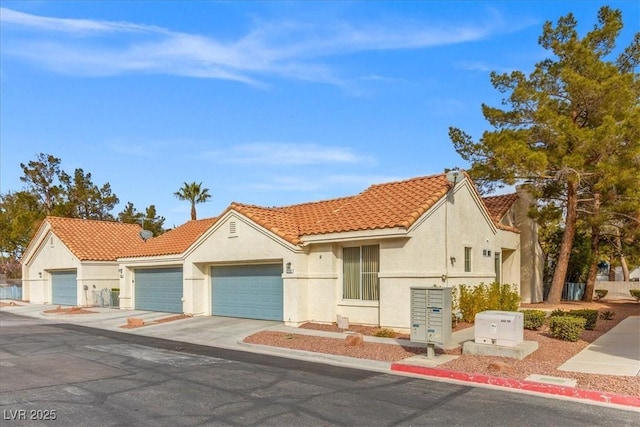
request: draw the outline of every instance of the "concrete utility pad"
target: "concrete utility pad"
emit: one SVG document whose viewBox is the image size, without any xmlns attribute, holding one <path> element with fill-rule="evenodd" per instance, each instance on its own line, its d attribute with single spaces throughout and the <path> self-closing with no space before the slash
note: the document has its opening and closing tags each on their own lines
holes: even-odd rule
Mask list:
<svg viewBox="0 0 640 427">
<path fill-rule="evenodd" d="M 525 341 L 515 346 L 502 346 L 496 345 L 475 343 L 474 341 L 466 341 L 463 345 L 463 354 L 466 355 L 494 356 L 507 357 L 521 360 L 531 354 L 538 349 L 538 342 L 534 341 Z"/>
</svg>

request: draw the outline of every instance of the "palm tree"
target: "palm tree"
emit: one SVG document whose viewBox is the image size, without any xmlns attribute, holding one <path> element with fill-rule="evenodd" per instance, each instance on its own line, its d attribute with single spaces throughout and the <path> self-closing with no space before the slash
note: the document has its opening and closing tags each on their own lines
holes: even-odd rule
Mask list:
<svg viewBox="0 0 640 427">
<path fill-rule="evenodd" d="M 205 188 L 202 188 L 202 183 L 196 183 L 194 182 L 190 183 L 184 182 L 182 187 L 176 192 L 174 194 L 178 199 L 183 200 L 188 200 L 191 204 L 191 220 L 196 220 L 196 207 L 195 207 L 197 203 L 203 203 L 210 199 L 209 189 Z"/>
</svg>

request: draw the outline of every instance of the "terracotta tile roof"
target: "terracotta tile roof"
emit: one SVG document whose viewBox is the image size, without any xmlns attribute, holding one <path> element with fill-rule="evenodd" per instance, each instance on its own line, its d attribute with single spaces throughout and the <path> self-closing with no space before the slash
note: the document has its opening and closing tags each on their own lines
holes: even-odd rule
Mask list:
<svg viewBox="0 0 640 427">
<path fill-rule="evenodd" d="M 51 230 L 70 251 L 81 261 L 115 261 L 121 252 L 140 244 L 141 240 L 138 233 L 141 229 L 139 225 L 108 221 L 90 220 L 73 218 L 53 217 L 46 217 L 44 223 L 50 224 Z"/>
<path fill-rule="evenodd" d="M 182 254 L 185 251 L 216 222 L 217 218 L 208 218 L 199 220 L 192 220 L 161 235 L 150 239 L 128 250 L 121 253 L 119 257 L 135 257 L 156 256 Z"/>
<path fill-rule="evenodd" d="M 293 244 L 300 244 L 304 236 L 343 232 L 393 228 L 397 227 L 407 229 L 423 214 L 448 192 L 450 185 L 444 174 L 415 178 L 403 181 L 374 185 L 355 196 L 317 202 L 281 207 L 268 208 L 237 203 L 233 203 L 230 207 Z"/>
<path fill-rule="evenodd" d="M 484 197 L 483 201 L 494 222 L 499 223 L 512 206 L 517 201 L 518 197 L 517 193 L 512 193 L 512 194 Z"/>
</svg>

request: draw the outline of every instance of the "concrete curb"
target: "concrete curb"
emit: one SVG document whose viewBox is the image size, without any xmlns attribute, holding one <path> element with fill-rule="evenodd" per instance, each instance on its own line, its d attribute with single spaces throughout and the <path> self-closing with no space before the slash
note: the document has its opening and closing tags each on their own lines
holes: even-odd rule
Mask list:
<svg viewBox="0 0 640 427">
<path fill-rule="evenodd" d="M 640 397 L 590 390 L 579 389 L 565 386 L 541 383 L 530 381 L 507 378 L 495 377 L 482 374 L 475 374 L 421 366 L 410 365 L 400 362 L 391 364 L 391 371 L 402 372 L 446 379 L 450 379 L 467 382 L 490 385 L 526 391 L 542 393 L 549 395 L 554 395 L 586 400 L 603 403 L 612 404 L 635 408 L 640 408 Z"/>
</svg>

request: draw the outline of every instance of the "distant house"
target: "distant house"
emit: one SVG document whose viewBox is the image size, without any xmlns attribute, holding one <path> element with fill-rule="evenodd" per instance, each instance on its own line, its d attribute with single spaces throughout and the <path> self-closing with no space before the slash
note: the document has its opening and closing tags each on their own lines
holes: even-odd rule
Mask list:
<svg viewBox="0 0 640 427">
<path fill-rule="evenodd" d="M 333 323 L 338 315 L 349 318 L 350 322 L 400 329 L 409 329 L 410 288 L 415 287 L 474 285 L 496 281 L 517 286 L 525 302 L 537 301 L 543 290 L 535 223 L 525 215 L 532 200 L 522 188 L 512 195 L 481 198 L 468 176 L 461 172 L 459 180 L 452 182 L 441 174 L 375 185 L 354 196 L 281 207 L 264 207 L 234 202 L 217 217 L 188 222 L 158 237 L 141 242 L 138 236 L 139 228 L 130 230 L 131 242 L 121 245 L 109 254 L 109 280 L 100 285 L 120 288 L 120 308 L 275 320 L 296 326 L 309 321 Z M 51 273 L 81 268 L 90 259 L 77 255 L 104 243 L 104 239 L 86 240 L 84 250 L 70 249 L 65 252 L 72 264 L 63 264 L 59 252 L 44 252 L 49 236 L 56 236 L 56 218 L 53 223 L 41 230 L 29 249 L 24 272 L 31 286 L 30 296 L 33 302 L 55 301 L 48 297 L 47 289 L 57 289 Z M 75 302 L 82 303 L 84 284 L 91 289 L 93 282 L 78 272 Z M 48 282 L 35 276 L 40 271 L 48 272 Z M 89 223 L 81 235 L 95 235 Z M 97 263 L 95 255 L 89 263 Z"/>
<path fill-rule="evenodd" d="M 143 242 L 139 235 L 141 229 L 139 225 L 102 221 L 54 217 L 49 216 L 42 223 L 23 255 L 22 260 L 23 292 L 22 299 L 37 303 L 49 303 L 62 305 L 81 306 L 91 305 L 96 301 L 94 292 L 107 288 L 117 288 L 120 284 L 117 258 L 118 254 Z"/>
</svg>

